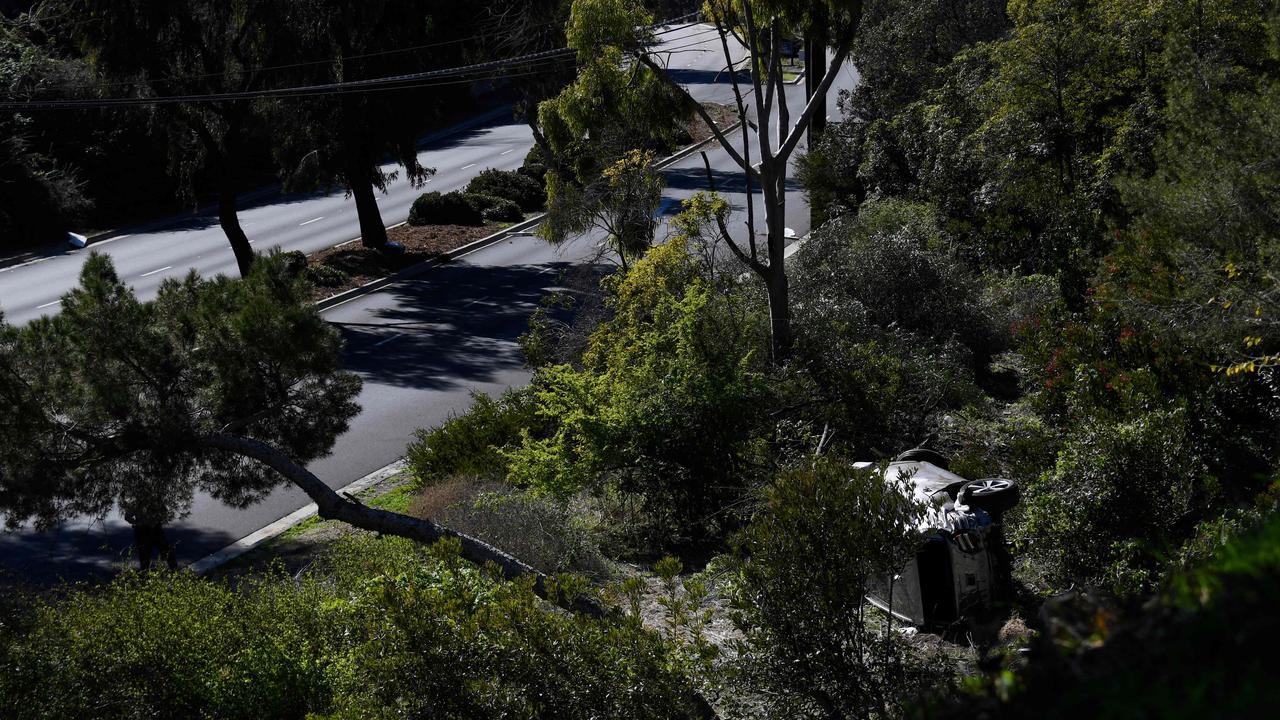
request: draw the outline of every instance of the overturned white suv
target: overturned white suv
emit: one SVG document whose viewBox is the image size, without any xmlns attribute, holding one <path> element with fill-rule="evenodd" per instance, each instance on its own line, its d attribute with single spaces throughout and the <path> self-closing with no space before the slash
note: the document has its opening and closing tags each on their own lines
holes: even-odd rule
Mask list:
<svg viewBox="0 0 1280 720">
<path fill-rule="evenodd" d="M 886 482 L 906 481 L 906 486 L 926 508 L 918 527 L 926 539 L 914 558 L 893 577 L 874 579 L 868 601 L 900 621 L 921 628 L 945 628 L 974 617 L 1006 600 L 1011 592 L 1010 559 L 1002 533 L 1002 514 L 1016 504 L 1020 494 L 1015 482 L 1002 478 L 969 480 L 948 471 L 946 458 L 931 450 L 913 449 L 900 455 L 886 467 Z M 858 467 L 869 467 L 873 463 L 858 463 Z"/>
</svg>

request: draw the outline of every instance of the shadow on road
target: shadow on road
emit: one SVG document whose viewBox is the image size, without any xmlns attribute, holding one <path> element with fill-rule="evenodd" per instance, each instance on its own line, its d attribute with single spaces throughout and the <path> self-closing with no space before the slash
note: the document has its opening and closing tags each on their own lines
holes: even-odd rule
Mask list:
<svg viewBox="0 0 1280 720">
<path fill-rule="evenodd" d="M 0 557 L 4 558 L 0 570 L 0 591 L 22 588 L 36 590 L 57 586 L 61 584 L 109 579 L 125 567 L 132 566 L 132 529 L 126 524 L 115 521 L 86 527 L 64 528 L 41 533 L 24 532 L 0 534 Z M 224 547 L 237 539 L 224 532 L 212 532 L 181 525 L 166 528 L 166 534 L 175 547 L 179 562 L 186 564 Z"/>
<path fill-rule="evenodd" d="M 732 85 L 732 75 L 726 70 L 712 70 L 688 68 L 669 68 L 666 73 L 678 83 L 685 86 L 694 85 Z M 737 78 L 744 91 L 751 86 L 750 72 L 738 71 Z"/>
<path fill-rule="evenodd" d="M 668 188 L 693 192 L 708 189 L 705 167 L 667 169 L 663 171 Z M 744 172 L 737 169 L 730 171 L 712 168 L 717 190 L 723 194 L 729 193 L 740 194 L 744 193 L 746 185 L 746 176 Z M 803 191 L 803 186 L 797 178 L 793 176 L 787 178 L 785 188 L 788 193 Z M 761 194 L 760 186 L 757 182 L 753 189 L 755 194 Z"/>
<path fill-rule="evenodd" d="M 500 371 L 524 366 L 517 340 L 528 328 L 528 320 L 547 294 L 558 287 L 558 276 L 570 264 L 561 262 L 542 265 L 482 266 L 459 262 L 432 269 L 422 277 L 384 290 L 394 304 L 374 312 L 375 321 L 363 323 L 336 323 L 346 343 L 346 367 L 362 376 L 366 381 L 417 389 L 440 390 L 492 381 Z"/>
</svg>

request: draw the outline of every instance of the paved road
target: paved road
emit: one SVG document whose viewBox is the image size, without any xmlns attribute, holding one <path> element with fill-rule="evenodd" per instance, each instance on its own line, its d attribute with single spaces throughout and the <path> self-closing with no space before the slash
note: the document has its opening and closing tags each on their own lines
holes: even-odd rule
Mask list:
<svg viewBox="0 0 1280 720">
<path fill-rule="evenodd" d="M 340 487 L 399 458 L 418 427 L 429 427 L 469 407 L 472 392 L 496 393 L 528 382 L 516 341 L 541 298 L 556 287 L 560 272 L 595 255 L 597 237 L 588 235 L 554 249 L 528 234 L 493 245 L 446 266 L 327 311 L 324 316 L 345 336 L 347 366 L 365 380 L 359 401 L 364 408 L 329 456 L 309 466 L 332 487 Z M 56 577 L 81 578 L 103 573 L 128 550 L 129 530 L 117 517 L 93 523 L 71 522 L 52 534 L 19 533 L 0 537 L 0 572 L 8 571 L 29 581 L 46 582 Z M 308 503 L 301 491 L 282 487 L 258 506 L 236 511 L 206 497 L 197 498 L 191 516 L 171 531 L 183 562 L 194 560 L 260 528 Z M 733 95 L 726 79 L 714 73 L 724 62 L 714 45 L 701 52 L 684 51 L 673 56 L 671 68 L 700 98 L 726 101 Z M 531 142 L 517 143 L 521 127 L 498 122 L 452 142 L 467 159 L 512 157 L 509 166 L 516 166 Z M 668 168 L 664 213 L 678 212 L 679 201 L 706 187 L 702 157 L 694 155 Z M 295 220 L 317 212 L 313 203 L 331 203 L 342 198 L 326 197 L 249 210 L 245 220 L 273 224 L 292 238 Z M 746 201 L 741 172 L 721 150 L 707 151 L 718 182 L 736 212 L 732 227 L 741 227 Z M 140 294 L 155 288 L 136 272 L 148 264 L 127 239 L 107 246 L 134 264 L 123 276 L 135 279 Z M 808 209 L 798 191 L 790 197 L 786 224 L 800 235 L 808 230 Z M 336 204 L 332 237 L 345 240 L 341 223 L 354 232 L 354 209 Z M 695 29 L 674 36 L 669 43 L 676 48 L 709 36 L 679 39 Z M 801 106 L 803 87 L 788 88 L 793 108 Z M 837 87 L 851 87 L 857 76 L 846 71 Z M 0 294 L 8 298 L 8 274 L 0 274 Z M 225 251 L 223 272 L 235 270 L 229 251 Z M 497 149 L 462 148 L 477 143 L 498 143 Z M 461 180 L 445 181 L 443 169 L 436 183 L 466 184 Z M 276 219 L 271 208 L 290 217 L 286 223 Z M 384 220 L 395 221 L 384 205 Z M 448 152 L 448 148 L 432 148 L 426 152 Z"/>
</svg>

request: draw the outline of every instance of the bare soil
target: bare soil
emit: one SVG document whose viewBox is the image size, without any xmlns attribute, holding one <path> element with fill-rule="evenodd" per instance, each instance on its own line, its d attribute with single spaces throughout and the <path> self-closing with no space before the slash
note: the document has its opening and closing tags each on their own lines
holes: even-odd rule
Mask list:
<svg viewBox="0 0 1280 720">
<path fill-rule="evenodd" d="M 391 254 L 365 248 L 355 240 L 311 254 L 308 259 L 310 266 L 327 266 L 343 272 L 345 278 L 341 283 L 322 285 L 317 284 L 313 291 L 313 300 L 321 300 L 368 283 L 417 264 L 436 257 L 497 232 L 508 226 L 504 224 L 488 224 L 481 226 L 436 225 L 420 226 L 404 225 L 387 230 L 389 240 L 403 245 L 406 251 L 401 254 Z"/>
<path fill-rule="evenodd" d="M 704 103 L 703 106 L 719 128 L 723 129 L 737 122 L 738 118 L 736 111 L 732 106 L 713 103 Z M 713 133 L 700 116 L 696 116 L 684 126 L 693 143 L 699 143 L 713 137 Z"/>
</svg>

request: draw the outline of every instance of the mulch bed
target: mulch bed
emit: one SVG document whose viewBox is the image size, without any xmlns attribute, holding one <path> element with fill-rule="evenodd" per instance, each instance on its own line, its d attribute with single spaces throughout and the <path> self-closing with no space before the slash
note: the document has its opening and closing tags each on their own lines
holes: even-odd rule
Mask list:
<svg viewBox="0 0 1280 720">
<path fill-rule="evenodd" d="M 739 118 L 733 106 L 714 103 L 704 103 L 703 106 L 719 128 L 723 129 L 737 122 Z M 712 137 L 712 133 L 700 116 L 696 116 L 687 123 L 685 128 L 694 143 L 702 142 Z"/>
<path fill-rule="evenodd" d="M 397 255 L 387 254 L 364 248 L 356 240 L 311 254 L 308 259 L 311 266 L 326 265 L 344 273 L 343 282 L 316 286 L 312 290 L 312 299 L 318 301 L 360 286 L 435 257 L 501 230 L 505 224 L 487 224 L 483 226 L 432 225 L 422 226 L 404 225 L 388 230 L 389 239 L 405 246 L 405 253 Z M 719 127 L 727 127 L 738 121 L 736 112 L 731 106 L 712 103 L 703 104 Z M 685 126 L 694 143 L 701 142 L 712 137 L 712 133 L 700 117 L 696 117 Z"/>
<path fill-rule="evenodd" d="M 312 300 L 321 300 L 368 283 L 440 255 L 500 231 L 506 224 L 488 224 L 483 226 L 434 225 L 422 226 L 403 225 L 388 230 L 389 240 L 405 246 L 404 254 L 388 254 L 365 248 L 356 241 L 346 243 L 311 254 L 308 259 L 311 266 L 322 265 L 334 268 L 345 274 L 345 280 L 341 283 L 313 287 Z"/>
</svg>

